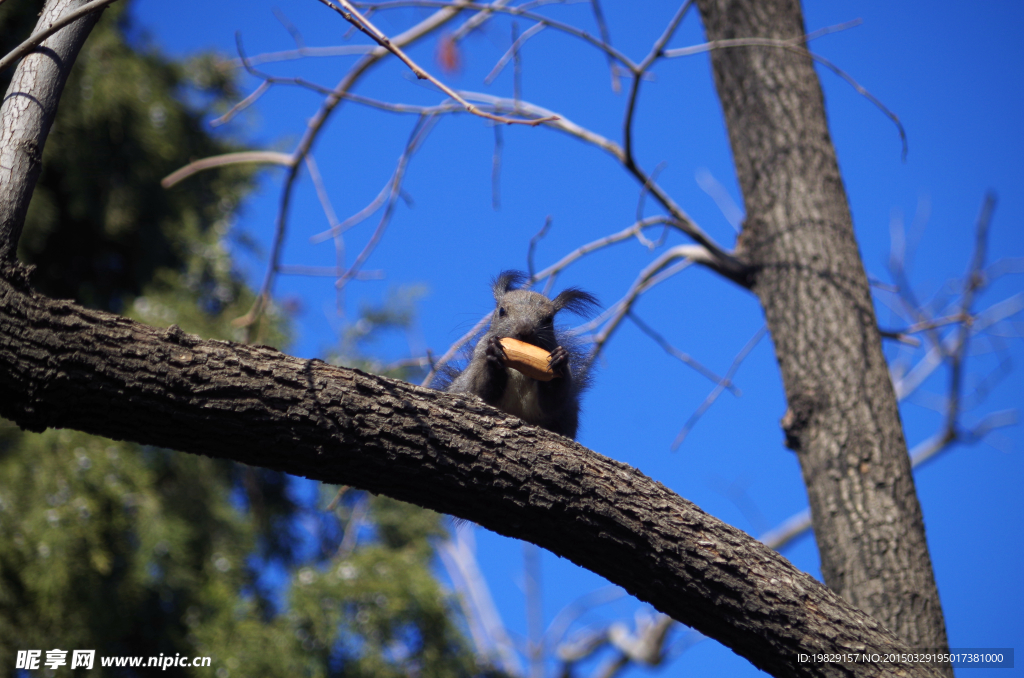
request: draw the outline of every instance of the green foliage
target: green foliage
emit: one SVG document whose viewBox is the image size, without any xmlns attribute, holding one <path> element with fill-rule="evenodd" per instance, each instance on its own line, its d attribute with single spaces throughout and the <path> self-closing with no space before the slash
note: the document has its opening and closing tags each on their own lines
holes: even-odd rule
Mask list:
<svg viewBox="0 0 1024 678">
<path fill-rule="evenodd" d="M 189 649 L 188 612 L 208 607 L 220 589 L 237 592 L 246 580 L 246 557 L 253 547 L 254 532 L 238 515 L 224 491 L 232 465 L 201 457 L 148 449 L 69 431 L 24 434 L 9 426 L 0 438 L 0 652 L 5 661 L 21 649 L 97 649 L 103 654 L 172 654 Z"/>
<path fill-rule="evenodd" d="M 224 664 L 239 675 L 282 676 L 369 676 L 386 678 L 413 675 L 443 677 L 494 675 L 478 665 L 452 620 L 451 601 L 432 574 L 430 537 L 442 534 L 441 516 L 400 502 L 356 492 L 346 494 L 350 501 L 340 502 L 335 514 L 346 533 L 363 530 L 380 532 L 382 523 L 404 523 L 397 543 L 388 538 L 374 537 L 338 543 L 330 557 L 300 567 L 291 579 L 288 611 L 265 623 L 255 623 L 251 614 L 234 612 L 225 606 L 219 616 L 211 617 L 198 633 L 204 640 L 198 649 L 226 657 Z"/>
<path fill-rule="evenodd" d="M 384 498 L 369 498 L 369 519 L 377 528 L 379 538 L 347 554 L 339 552 L 326 569 L 304 569 L 299 572 L 292 594 L 292 614 L 296 624 L 306 629 L 314 647 L 338 648 L 346 676 L 473 676 L 477 669 L 460 636 L 449 620 L 452 610 L 430 569 L 432 553 L 427 537 L 441 534 L 440 515 Z"/>
</svg>

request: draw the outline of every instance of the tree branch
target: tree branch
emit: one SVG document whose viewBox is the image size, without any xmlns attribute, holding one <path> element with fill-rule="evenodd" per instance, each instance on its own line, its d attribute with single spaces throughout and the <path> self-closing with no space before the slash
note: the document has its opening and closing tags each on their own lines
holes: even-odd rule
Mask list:
<svg viewBox="0 0 1024 678">
<path fill-rule="evenodd" d="M 605 577 L 674 618 L 726 644 L 764 670 L 779 676 L 882 675 L 897 669 L 914 676 L 936 675 L 928 666 L 860 664 L 845 666 L 797 662 L 797 653 L 906 649 L 895 636 L 756 540 L 710 516 L 636 470 L 462 395 L 443 393 L 310 360 L 294 358 L 267 347 L 201 340 L 178 329 L 158 330 L 124 318 L 44 297 L 4 280 L 0 286 L 0 414 L 31 430 L 59 427 L 227 459 L 384 494 L 467 519 L 502 534 L 536 543 Z"/>
</svg>

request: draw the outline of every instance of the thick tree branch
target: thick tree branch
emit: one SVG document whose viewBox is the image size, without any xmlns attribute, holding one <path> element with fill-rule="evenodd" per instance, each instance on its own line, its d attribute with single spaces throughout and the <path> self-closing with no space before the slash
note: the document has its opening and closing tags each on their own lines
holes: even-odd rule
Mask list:
<svg viewBox="0 0 1024 678">
<path fill-rule="evenodd" d="M 123 318 L 47 298 L 4 280 L 0 290 L 0 414 L 27 428 L 63 427 L 266 467 L 327 482 L 354 486 L 466 518 L 502 534 L 531 541 L 600 574 L 669 615 L 726 644 L 764 670 L 779 676 L 881 675 L 895 669 L 917 676 L 938 675 L 924 665 L 851 664 L 846 666 L 797 662 L 797 654 L 902 650 L 901 641 L 763 544 L 710 516 L 636 470 L 473 400 L 310 360 L 295 359 L 270 348 L 204 340 L 176 329 L 158 330 Z"/>
</svg>

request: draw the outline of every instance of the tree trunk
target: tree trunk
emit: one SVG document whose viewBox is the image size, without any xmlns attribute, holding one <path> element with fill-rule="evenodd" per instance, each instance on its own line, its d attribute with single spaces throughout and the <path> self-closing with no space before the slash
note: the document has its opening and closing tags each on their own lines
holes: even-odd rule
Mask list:
<svg viewBox="0 0 1024 678">
<path fill-rule="evenodd" d="M 788 446 L 798 454 L 807 488 L 824 579 L 833 590 L 886 625 L 914 648 L 947 648 L 946 633 L 895 396 L 881 344 L 869 286 L 853 233 L 852 220 L 826 121 L 822 91 L 809 56 L 777 47 L 738 47 L 712 51 L 712 69 L 724 113 L 746 210 L 746 222 L 736 250 L 753 271 L 752 286 L 763 306 L 783 378 L 789 408 L 782 422 Z M 709 41 L 753 37 L 789 40 L 806 34 L 798 0 L 698 0 Z"/>
</svg>

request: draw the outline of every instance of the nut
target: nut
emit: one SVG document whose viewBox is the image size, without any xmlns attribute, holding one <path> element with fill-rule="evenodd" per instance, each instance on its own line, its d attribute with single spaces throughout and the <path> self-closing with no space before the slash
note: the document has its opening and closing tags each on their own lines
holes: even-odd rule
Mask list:
<svg viewBox="0 0 1024 678">
<path fill-rule="evenodd" d="M 549 381 L 557 376 L 549 367 L 551 356 L 549 352 L 541 348 L 509 337 L 499 339 L 506 356 L 505 365 L 510 367 L 533 379 L 541 381 Z"/>
</svg>

